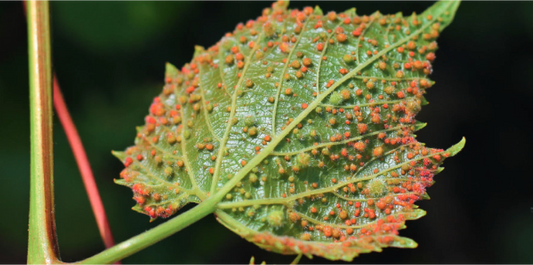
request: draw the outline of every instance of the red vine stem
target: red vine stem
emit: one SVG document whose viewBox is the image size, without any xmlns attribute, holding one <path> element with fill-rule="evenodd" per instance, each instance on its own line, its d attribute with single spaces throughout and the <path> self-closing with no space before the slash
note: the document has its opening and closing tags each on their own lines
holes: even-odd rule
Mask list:
<svg viewBox="0 0 533 265">
<path fill-rule="evenodd" d="M 53 79 L 53 104 L 66 135 L 77 163 L 93 212 L 94 213 L 100 234 L 104 242 L 106 248 L 110 248 L 114 245 L 114 241 L 108 221 L 100 195 L 84 148 L 76 128 L 72 120 L 62 95 L 55 73 Z"/>
</svg>

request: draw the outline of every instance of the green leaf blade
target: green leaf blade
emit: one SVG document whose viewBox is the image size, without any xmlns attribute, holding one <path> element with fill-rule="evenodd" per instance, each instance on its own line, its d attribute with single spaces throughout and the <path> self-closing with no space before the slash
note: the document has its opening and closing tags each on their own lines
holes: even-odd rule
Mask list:
<svg viewBox="0 0 533 265">
<path fill-rule="evenodd" d="M 353 9 L 339 14 L 331 12 L 323 16 L 319 9 L 287 10 L 286 3 L 277 2 L 256 20 L 240 25 L 209 50 L 197 46 L 192 62 L 179 70 L 167 63 L 166 84 L 161 95 L 155 98 L 144 126 L 137 135 L 136 144 L 119 157 L 127 164 L 120 183 L 133 189 L 137 203 L 135 209 L 154 217 L 168 217 L 188 202 L 199 202 L 211 197 L 220 199 L 216 213 L 218 220 L 228 228 L 261 247 L 284 254 L 316 255 L 332 259 L 350 260 L 362 253 L 381 250 L 385 247 L 416 247 L 416 242 L 398 236 L 398 230 L 405 228 L 405 221 L 418 219 L 425 214 L 413 202 L 429 197 L 426 192 L 444 159 L 457 153 L 464 145 L 464 140 L 448 150 L 427 148 L 416 140 L 414 133 L 426 125 L 414 119 L 425 101 L 423 94 L 434 83 L 426 77 L 431 73 L 437 37 L 453 18 L 458 2 L 439 2 L 419 16 L 383 15 L 377 12 L 370 16 L 358 16 Z"/>
</svg>

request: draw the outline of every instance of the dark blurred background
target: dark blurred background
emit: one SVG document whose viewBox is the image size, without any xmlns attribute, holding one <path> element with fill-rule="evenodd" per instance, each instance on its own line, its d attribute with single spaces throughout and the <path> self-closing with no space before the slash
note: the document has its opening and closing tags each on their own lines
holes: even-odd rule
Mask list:
<svg viewBox="0 0 533 265">
<path fill-rule="evenodd" d="M 401 234 L 418 241 L 418 249 L 386 249 L 381 253 L 366 254 L 354 260 L 355 263 L 533 263 L 533 186 L 531 153 L 533 140 L 531 135 L 533 87 L 530 79 L 533 74 L 533 2 L 463 2 L 454 21 L 441 35 L 432 79 L 438 83 L 427 92 L 429 103 L 417 118 L 429 125 L 418 133 L 418 139 L 431 147 L 446 148 L 466 137 L 466 147 L 460 154 L 445 163 L 446 170 L 437 176 L 437 183 L 428 191 L 432 199 L 418 204 L 429 213 L 419 221 L 409 221 Z M 150 103 L 162 89 L 165 61 L 180 66 L 191 59 L 196 44 L 208 47 L 216 43 L 225 33 L 233 30 L 237 23 L 256 18 L 272 2 L 51 2 L 53 55 L 54 65 L 68 106 L 85 145 L 110 221 L 116 241 L 121 242 L 164 221 L 148 223 L 149 218 L 130 210 L 134 203 L 130 189 L 113 184 L 124 165 L 111 155 L 111 150 L 123 150 L 134 143 L 135 126 L 142 125 Z M 0 174 L 1 211 L 0 216 L 0 263 L 26 263 L 29 184 L 29 110 L 26 24 L 21 2 L 1 2 L 0 7 Z M 233 234 L 210 216 L 165 240 L 124 260 L 124 263 L 247 263 L 253 254 L 257 262 L 289 263 L 294 257 L 269 253 Z M 57 229 L 62 259 L 69 262 L 79 260 L 101 251 L 103 247 L 75 162 L 61 126 L 54 118 L 55 188 Z M 358 15 L 369 14 L 377 9 L 384 13 L 423 11 L 431 2 L 347 2 L 292 2 L 290 8 L 319 5 L 325 12 L 356 7 Z M 329 263 L 321 258 L 303 259 L 300 263 Z"/>
</svg>

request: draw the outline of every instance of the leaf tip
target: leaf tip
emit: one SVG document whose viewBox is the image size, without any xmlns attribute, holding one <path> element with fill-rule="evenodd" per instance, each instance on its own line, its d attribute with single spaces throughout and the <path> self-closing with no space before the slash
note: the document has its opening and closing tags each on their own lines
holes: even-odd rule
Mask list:
<svg viewBox="0 0 533 265">
<path fill-rule="evenodd" d="M 415 127 L 415 131 L 418 131 L 426 127 L 427 125 L 427 123 L 420 122 L 416 122 Z"/>
<path fill-rule="evenodd" d="M 272 4 L 272 8 L 275 10 L 286 10 L 289 4 L 289 1 L 287 0 L 278 0 Z"/>
<path fill-rule="evenodd" d="M 111 153 L 112 153 L 112 155 L 119 159 L 121 161 L 123 161 L 126 157 L 127 155 L 124 153 L 126 152 L 116 151 L 113 150 Z"/>
<path fill-rule="evenodd" d="M 179 72 L 179 71 L 175 66 L 168 62 L 166 64 L 166 70 L 165 68 L 166 72 L 165 70 L 167 76 L 173 76 L 178 74 Z"/>
<path fill-rule="evenodd" d="M 466 142 L 466 138 L 464 136 L 461 141 L 446 150 L 450 153 L 450 156 L 454 156 L 461 151 L 464 147 Z"/>
<path fill-rule="evenodd" d="M 460 1 L 456 1 L 440 0 L 435 3 L 425 11 L 424 11 L 423 15 L 430 14 L 436 15 L 439 19 L 440 25 L 439 32 L 442 32 L 453 20 L 455 16 L 457 10 L 460 4 Z"/>
<path fill-rule="evenodd" d="M 421 105 L 424 106 L 429 104 L 429 103 L 425 97 L 422 97 L 421 101 Z"/>
<path fill-rule="evenodd" d="M 205 48 L 204 47 L 199 45 L 195 45 L 195 51 L 193 57 L 193 58 L 198 56 L 204 52 L 205 52 Z"/>
<path fill-rule="evenodd" d="M 118 185 L 127 186 L 128 186 L 125 180 L 123 179 L 113 179 L 114 183 Z"/>
<path fill-rule="evenodd" d="M 460 0 L 453 0 L 450 6 L 448 9 L 448 16 L 447 21 L 448 19 L 448 24 L 452 22 L 454 18 L 458 8 L 461 2 Z"/>
<path fill-rule="evenodd" d="M 414 210 L 409 215 L 409 220 L 416 220 L 421 218 L 425 216 L 428 213 L 424 210 L 420 209 L 416 209 Z"/>
<path fill-rule="evenodd" d="M 316 7 L 315 5 L 314 12 L 312 12 L 316 15 L 318 15 L 322 16 L 323 14 L 323 12 L 321 8 L 317 5 Z"/>
<path fill-rule="evenodd" d="M 393 241 L 394 242 L 390 245 L 393 247 L 404 248 L 414 248 L 418 247 L 418 243 L 415 241 L 409 238 L 405 237 L 398 237 L 397 240 Z"/>
<path fill-rule="evenodd" d="M 458 8 L 461 3 L 461 0 L 454 0 L 450 2 L 453 2 L 452 7 L 451 5 L 450 11 L 452 14 L 451 19 L 453 19 L 454 15 L 455 15 Z"/>
<path fill-rule="evenodd" d="M 356 15 L 356 8 L 351 8 L 347 10 L 346 9 L 345 13 L 350 16 L 352 17 Z"/>
<path fill-rule="evenodd" d="M 131 208 L 132 210 L 140 213 L 145 214 L 145 213 L 141 207 L 137 204 Z"/>
</svg>

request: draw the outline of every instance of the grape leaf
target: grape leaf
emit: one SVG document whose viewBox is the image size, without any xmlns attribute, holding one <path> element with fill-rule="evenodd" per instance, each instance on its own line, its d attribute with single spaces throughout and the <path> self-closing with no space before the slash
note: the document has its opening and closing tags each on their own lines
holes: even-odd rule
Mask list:
<svg viewBox="0 0 533 265">
<path fill-rule="evenodd" d="M 460 2 L 440 1 L 421 14 L 405 17 L 401 14 L 360 16 L 352 9 L 342 13 L 331 12 L 324 15 L 318 7 L 287 11 L 288 2 L 278 2 L 263 10 L 262 16 L 239 25 L 208 50 L 197 46 L 192 62 L 178 69 L 167 63 L 163 92 L 154 100 L 145 119 L 146 124 L 138 129 L 135 145 L 122 152 L 115 153 L 126 165 L 117 183 L 132 188 L 136 205 L 133 209 L 152 217 L 169 217 L 187 203 L 199 203 L 214 195 L 221 199 L 215 212 L 218 221 L 239 235 L 265 249 L 285 254 L 300 254 L 350 261 L 360 253 L 379 251 L 384 247 L 417 247 L 413 240 L 399 236 L 397 231 L 405 227 L 405 221 L 422 217 L 426 213 L 413 203 L 418 200 L 429 198 L 425 189 L 432 185 L 444 159 L 459 152 L 465 144 L 464 140 L 447 150 L 429 148 L 415 139 L 414 132 L 426 126 L 414 118 L 426 102 L 423 95 L 434 83 L 426 77 L 431 73 L 437 47 L 435 40 L 451 22 Z"/>
</svg>

